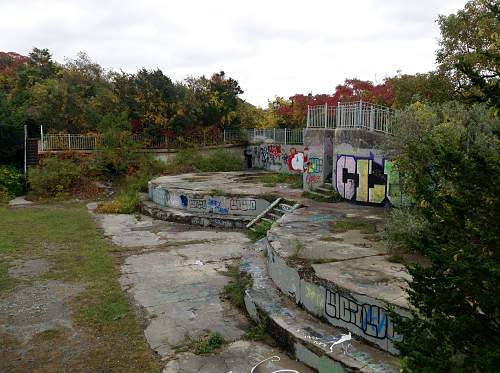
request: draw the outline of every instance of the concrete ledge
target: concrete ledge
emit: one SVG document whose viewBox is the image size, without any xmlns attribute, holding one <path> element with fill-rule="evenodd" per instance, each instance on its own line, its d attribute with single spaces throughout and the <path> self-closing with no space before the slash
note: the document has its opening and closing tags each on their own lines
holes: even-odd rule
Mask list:
<svg viewBox="0 0 500 373">
<path fill-rule="evenodd" d="M 318 320 L 299 308 L 277 290 L 267 272 L 265 258 L 257 256 L 252 256 L 244 259 L 241 264 L 241 270 L 251 274 L 253 281 L 253 286 L 245 292 L 245 302 L 248 313 L 257 322 L 264 323 L 269 334 L 290 354 L 298 360 L 321 372 L 349 372 L 353 371 L 370 372 L 399 372 L 399 359 L 362 342 L 354 337 L 350 341 L 335 345 L 332 344 L 339 340 L 346 331 L 333 327 Z"/>
<path fill-rule="evenodd" d="M 164 207 L 150 201 L 142 201 L 140 207 L 140 211 L 145 214 L 157 219 L 176 222 L 186 224 L 197 225 L 207 227 L 230 229 L 244 229 L 252 217 L 229 215 L 225 215 L 194 213 L 172 208 Z"/>
<path fill-rule="evenodd" d="M 267 252 L 267 263 L 269 275 L 279 290 L 305 309 L 308 313 L 337 327 L 344 328 L 368 342 L 383 350 L 395 354 L 399 354 L 393 343 L 404 338 L 395 332 L 395 326 L 389 315 L 388 309 L 392 308 L 403 317 L 410 317 L 409 308 L 404 288 L 411 279 L 401 264 L 391 263 L 385 259 L 384 250 L 375 244 L 369 248 L 365 243 L 355 244 L 363 239 L 359 234 L 352 240 L 341 241 L 328 229 L 329 223 L 343 215 L 338 211 L 328 210 L 331 215 L 321 215 L 321 211 L 310 208 L 297 210 L 285 216 L 273 226 L 265 240 Z M 358 207 L 354 211 L 360 213 L 374 210 Z M 320 240 L 327 233 L 332 241 Z M 347 231 L 343 236 L 349 239 Z"/>
</svg>

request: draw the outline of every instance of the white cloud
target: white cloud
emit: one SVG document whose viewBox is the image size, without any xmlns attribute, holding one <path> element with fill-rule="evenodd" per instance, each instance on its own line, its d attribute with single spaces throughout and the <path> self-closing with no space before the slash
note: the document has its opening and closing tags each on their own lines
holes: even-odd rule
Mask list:
<svg viewBox="0 0 500 373">
<path fill-rule="evenodd" d="M 33 46 L 50 48 L 56 60 L 63 62 L 65 57 L 74 58 L 78 51 L 83 51 L 106 68 L 121 69 L 132 72 L 142 67 L 160 68 L 173 79 L 180 80 L 189 75 L 208 75 L 222 69 L 230 76 L 238 80 L 245 91 L 244 97 L 252 103 L 263 105 L 275 95 L 287 97 L 296 93 L 329 93 L 346 78 L 354 77 L 379 81 L 401 69 L 405 73 L 425 72 L 433 68 L 439 30 L 435 20 L 439 14 L 447 14 L 463 7 L 466 0 L 423 0 L 416 2 L 396 0 L 310 1 L 216 1 L 172 0 L 116 1 L 0 0 L 0 50 L 27 54 Z"/>
</svg>

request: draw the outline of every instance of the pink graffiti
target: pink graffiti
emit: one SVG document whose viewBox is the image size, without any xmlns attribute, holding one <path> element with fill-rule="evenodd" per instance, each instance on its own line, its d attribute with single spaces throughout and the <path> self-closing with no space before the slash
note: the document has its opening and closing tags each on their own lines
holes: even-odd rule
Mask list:
<svg viewBox="0 0 500 373">
<path fill-rule="evenodd" d="M 306 177 L 306 183 L 309 184 L 317 184 L 321 183 L 322 179 L 322 177 L 318 175 L 311 174 L 307 174 Z"/>
</svg>

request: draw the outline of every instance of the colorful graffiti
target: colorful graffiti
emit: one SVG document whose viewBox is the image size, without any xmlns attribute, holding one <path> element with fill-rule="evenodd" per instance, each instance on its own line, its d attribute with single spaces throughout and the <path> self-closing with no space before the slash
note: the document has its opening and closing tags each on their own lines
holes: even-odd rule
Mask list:
<svg viewBox="0 0 500 373">
<path fill-rule="evenodd" d="M 338 155 L 336 165 L 336 182 L 337 190 L 345 199 L 379 204 L 389 202 L 394 205 L 399 205 L 401 202 L 401 194 L 399 184 L 399 174 L 393 169 L 393 165 L 391 161 L 383 159 L 376 159 L 373 157 L 358 157 L 351 155 Z"/>
<path fill-rule="evenodd" d="M 387 310 L 376 305 L 366 304 L 359 304 L 353 299 L 349 299 L 337 292 L 326 289 L 326 293 L 325 312 L 327 319 L 335 325 L 334 320 L 340 320 L 346 323 L 356 325 L 364 334 L 377 339 L 401 340 L 402 336 L 396 333 L 395 329 L 395 325 L 391 320 L 388 314 Z"/>
<path fill-rule="evenodd" d="M 252 150 L 254 159 L 254 166 L 277 172 L 304 172 L 304 152 L 296 148 L 288 145 L 274 144 L 263 144 L 258 146 L 254 146 Z"/>
<path fill-rule="evenodd" d="M 190 195 L 176 192 L 169 191 L 163 188 L 151 185 L 149 189 L 149 199 L 162 206 L 188 210 L 207 214 L 228 215 L 244 215 L 253 216 L 257 215 L 269 205 L 268 201 L 251 197 L 237 197 L 215 196 L 194 197 Z"/>
<path fill-rule="evenodd" d="M 302 172 L 304 168 L 304 153 L 300 151 L 298 151 L 294 148 L 290 148 L 290 155 L 288 158 L 288 169 L 291 171 L 298 171 Z"/>
</svg>

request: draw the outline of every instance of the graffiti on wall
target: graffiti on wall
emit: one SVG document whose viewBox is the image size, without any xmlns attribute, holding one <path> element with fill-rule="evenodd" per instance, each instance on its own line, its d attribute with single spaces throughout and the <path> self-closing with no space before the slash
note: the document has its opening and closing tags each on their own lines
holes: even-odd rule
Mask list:
<svg viewBox="0 0 500 373">
<path fill-rule="evenodd" d="M 378 339 L 388 339 L 392 341 L 396 340 L 398 341 L 402 339 L 402 335 L 397 334 L 395 330 L 395 325 L 389 317 L 387 310 L 376 305 L 366 304 L 361 304 L 352 299 L 345 297 L 339 293 L 326 289 L 325 312 L 328 320 L 335 325 L 335 320 L 340 320 L 346 323 L 354 325 L 363 333 L 371 337 Z"/>
<path fill-rule="evenodd" d="M 175 192 L 170 192 L 163 188 L 159 188 L 151 186 L 149 192 L 149 199 L 162 206 L 190 210 L 209 214 L 228 215 L 257 215 L 266 208 L 269 204 L 267 200 L 245 197 L 208 196 L 195 198 L 189 195 Z"/>
<path fill-rule="evenodd" d="M 401 198 L 401 194 L 399 184 L 399 174 L 393 169 L 393 165 L 391 161 L 383 159 L 375 159 L 375 157 L 358 157 L 351 155 L 338 155 L 336 165 L 336 182 L 337 190 L 344 199 L 381 204 L 387 201 L 394 205 L 400 204 Z"/>
<path fill-rule="evenodd" d="M 252 150 L 254 161 L 254 166 L 278 172 L 303 172 L 304 168 L 304 153 L 296 147 L 278 144 L 263 144 L 258 146 L 254 146 Z"/>
</svg>

